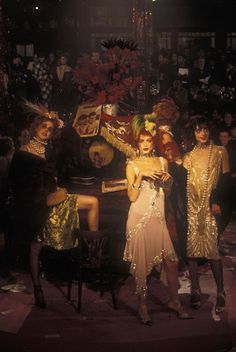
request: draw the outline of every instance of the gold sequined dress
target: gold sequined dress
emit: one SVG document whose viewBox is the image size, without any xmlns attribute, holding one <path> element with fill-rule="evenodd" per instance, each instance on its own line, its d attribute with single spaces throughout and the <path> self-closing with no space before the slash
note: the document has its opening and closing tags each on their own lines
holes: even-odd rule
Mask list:
<svg viewBox="0 0 236 352">
<path fill-rule="evenodd" d="M 130 269 L 130 273 L 135 277 L 136 287 L 136 293 L 146 292 L 146 278 L 154 266 L 161 269 L 161 264 L 164 259 L 173 260 L 178 260 L 172 244 L 166 224 L 164 210 L 164 192 L 162 188 L 156 187 L 152 180 L 142 180 L 141 187 L 139 195 L 136 201 L 132 202 L 129 210 L 126 228 L 126 243 L 123 260 L 131 262 Z M 137 176 L 139 172 L 138 166 L 135 163 L 135 161 L 130 161 L 130 162 Z M 163 171 L 165 170 L 166 160 L 162 158 L 160 158 Z"/>
<path fill-rule="evenodd" d="M 77 195 L 68 194 L 65 200 L 57 205 L 53 206 L 50 211 L 49 216 L 46 223 L 42 233 L 40 237 L 44 244 L 49 246 L 57 250 L 64 250 L 74 248 L 77 244 L 77 240 L 75 230 L 79 228 L 79 218 L 77 202 Z"/>
<path fill-rule="evenodd" d="M 221 170 L 222 160 L 224 148 L 216 145 L 212 145 L 212 150 L 209 165 L 209 175 L 207 175 L 207 169 L 202 167 L 198 162 L 191 157 L 191 152 L 185 155 L 183 166 L 188 170 L 189 170 L 187 191 L 188 209 L 188 222 L 187 245 L 187 256 L 195 258 L 200 257 L 210 259 L 219 259 L 218 240 L 218 231 L 215 217 L 212 214 L 210 206 L 210 196 L 218 181 Z M 202 200 L 204 196 L 204 191 L 206 194 L 202 205 Z"/>
</svg>

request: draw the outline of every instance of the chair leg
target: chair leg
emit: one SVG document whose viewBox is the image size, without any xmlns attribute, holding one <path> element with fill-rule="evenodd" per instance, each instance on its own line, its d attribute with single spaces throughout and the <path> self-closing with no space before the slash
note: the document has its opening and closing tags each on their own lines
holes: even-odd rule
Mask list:
<svg viewBox="0 0 236 352">
<path fill-rule="evenodd" d="M 100 271 L 100 296 L 103 297 L 104 295 L 104 275 L 102 271 Z"/>
<path fill-rule="evenodd" d="M 68 284 L 67 299 L 70 300 L 71 300 L 71 292 L 72 284 L 72 280 L 70 280 L 69 279 Z"/>
<path fill-rule="evenodd" d="M 79 279 L 78 282 L 78 303 L 77 310 L 79 314 L 81 311 L 82 295 L 82 284 L 83 284 L 81 279 Z"/>
<path fill-rule="evenodd" d="M 114 310 L 117 310 L 117 303 L 115 291 L 114 286 L 114 282 L 112 274 L 110 274 L 109 277 L 109 281 L 110 291 L 111 293 L 113 306 Z"/>
</svg>

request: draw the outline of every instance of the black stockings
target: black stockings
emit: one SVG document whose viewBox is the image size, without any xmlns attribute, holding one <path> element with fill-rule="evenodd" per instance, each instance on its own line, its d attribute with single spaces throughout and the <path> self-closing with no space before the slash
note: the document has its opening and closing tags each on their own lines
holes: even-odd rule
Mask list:
<svg viewBox="0 0 236 352">
<path fill-rule="evenodd" d="M 222 292 L 224 291 L 223 278 L 223 269 L 222 262 L 219 258 L 218 260 L 210 260 L 211 269 L 216 283 L 217 288 L 217 292 Z M 198 268 L 198 264 L 197 260 L 191 259 L 189 261 L 189 269 L 191 284 L 192 291 L 194 291 L 199 290 L 199 283 Z"/>
<path fill-rule="evenodd" d="M 40 286 L 39 264 L 39 256 L 42 248 L 42 244 L 34 241 L 30 243 L 30 265 L 31 275 L 34 287 L 35 286 Z"/>
</svg>

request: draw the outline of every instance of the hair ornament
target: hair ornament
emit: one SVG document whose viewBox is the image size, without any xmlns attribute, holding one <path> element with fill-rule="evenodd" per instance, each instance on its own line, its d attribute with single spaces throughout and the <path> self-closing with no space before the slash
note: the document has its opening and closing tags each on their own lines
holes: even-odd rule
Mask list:
<svg viewBox="0 0 236 352">
<path fill-rule="evenodd" d="M 25 100 L 24 106 L 25 106 L 27 112 L 31 114 L 33 114 L 37 116 L 43 116 L 53 121 L 53 122 L 57 128 L 61 128 L 64 126 L 64 122 L 58 117 L 58 113 L 55 111 L 49 111 L 46 106 L 45 106 L 41 104 L 36 104 L 29 101 Z"/>
<path fill-rule="evenodd" d="M 153 137 L 155 136 L 157 132 L 156 129 L 157 125 L 156 127 L 156 123 L 152 122 L 148 120 L 145 120 L 145 130 L 149 132 Z"/>
<path fill-rule="evenodd" d="M 155 136 L 157 132 L 156 131 L 156 113 L 154 112 L 150 114 L 139 114 L 134 116 L 132 120 L 131 126 L 134 138 L 137 139 L 142 129 L 144 129 L 149 132 L 152 136 Z"/>
</svg>

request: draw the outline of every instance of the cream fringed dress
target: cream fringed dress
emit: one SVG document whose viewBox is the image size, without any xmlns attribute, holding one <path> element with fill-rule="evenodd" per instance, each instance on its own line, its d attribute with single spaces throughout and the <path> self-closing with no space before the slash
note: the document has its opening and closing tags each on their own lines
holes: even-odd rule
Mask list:
<svg viewBox="0 0 236 352">
<path fill-rule="evenodd" d="M 129 210 L 126 228 L 126 243 L 123 260 L 131 262 L 130 269 L 130 273 L 134 276 L 136 284 L 136 293 L 146 293 L 146 278 L 155 265 L 160 270 L 162 261 L 165 259 L 174 261 L 178 260 L 172 244 L 166 224 L 164 210 L 164 193 L 163 189 L 155 186 L 154 181 L 150 180 L 142 180 L 141 187 L 139 195 L 136 201 L 132 202 Z M 133 166 L 136 176 L 140 171 L 134 161 L 128 161 Z M 163 172 L 164 172 L 167 161 L 160 157 Z"/>
</svg>

